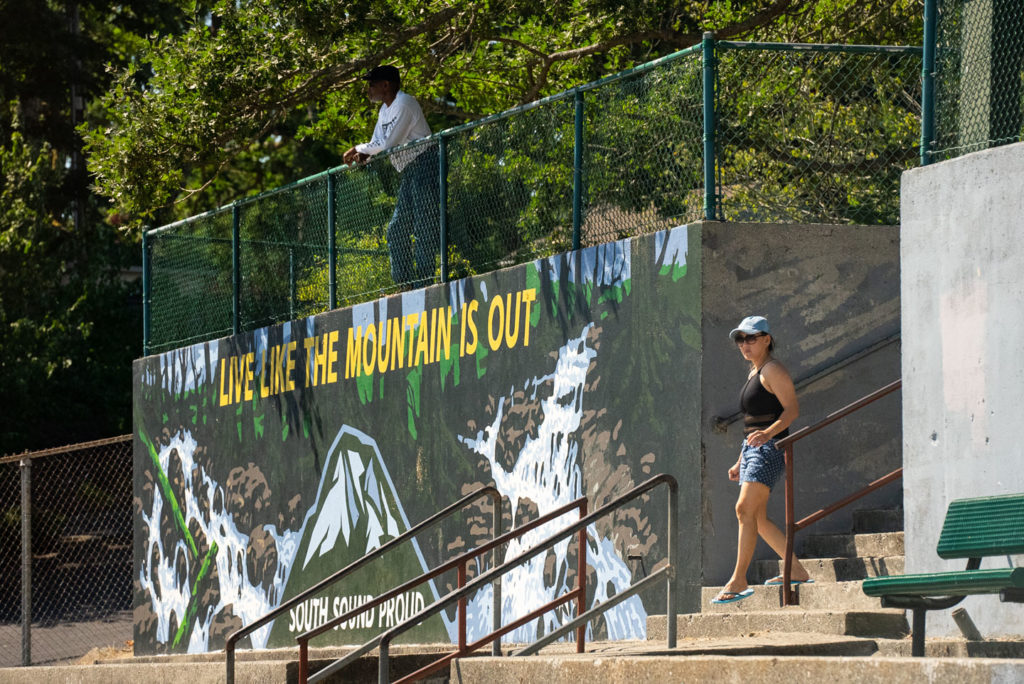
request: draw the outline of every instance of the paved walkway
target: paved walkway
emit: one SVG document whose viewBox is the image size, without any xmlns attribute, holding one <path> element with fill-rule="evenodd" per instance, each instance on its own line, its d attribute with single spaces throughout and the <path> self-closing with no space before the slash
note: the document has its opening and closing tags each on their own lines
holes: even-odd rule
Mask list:
<svg viewBox="0 0 1024 684">
<path fill-rule="evenodd" d="M 133 638 L 132 611 L 122 611 L 102 620 L 83 622 L 64 622 L 52 625 L 33 624 L 31 632 L 32 665 L 47 665 L 66 664 L 77 660 L 94 648 L 113 646 L 119 648 Z M 22 649 L 22 628 L 20 624 L 0 623 L 0 667 L 16 667 L 21 665 Z"/>
</svg>

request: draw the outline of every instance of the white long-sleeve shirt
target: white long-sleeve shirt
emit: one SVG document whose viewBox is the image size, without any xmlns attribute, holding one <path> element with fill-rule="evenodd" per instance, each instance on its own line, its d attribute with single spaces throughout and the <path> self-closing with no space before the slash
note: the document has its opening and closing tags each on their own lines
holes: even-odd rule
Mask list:
<svg viewBox="0 0 1024 684">
<path fill-rule="evenodd" d="M 416 99 L 403 91 L 399 91 L 390 105 L 385 103 L 381 105 L 372 138 L 369 142 L 355 145 L 357 152 L 364 154 L 372 155 L 414 140 L 427 137 L 431 134 L 431 130 Z M 417 156 L 427 148 L 420 147 L 403 151 L 392 155 L 391 161 L 396 170 L 400 172 Z"/>
</svg>

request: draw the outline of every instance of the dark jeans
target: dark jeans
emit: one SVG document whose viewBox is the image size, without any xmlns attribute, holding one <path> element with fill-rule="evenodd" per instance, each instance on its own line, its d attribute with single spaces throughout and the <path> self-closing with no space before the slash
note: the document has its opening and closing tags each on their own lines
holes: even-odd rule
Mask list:
<svg viewBox="0 0 1024 684">
<path fill-rule="evenodd" d="M 435 262 L 439 249 L 439 189 L 437 148 L 431 147 L 420 154 L 402 170 L 395 208 L 387 229 L 387 239 L 390 255 L 392 280 L 397 284 L 416 282 L 422 284 L 433 279 L 436 269 Z"/>
</svg>

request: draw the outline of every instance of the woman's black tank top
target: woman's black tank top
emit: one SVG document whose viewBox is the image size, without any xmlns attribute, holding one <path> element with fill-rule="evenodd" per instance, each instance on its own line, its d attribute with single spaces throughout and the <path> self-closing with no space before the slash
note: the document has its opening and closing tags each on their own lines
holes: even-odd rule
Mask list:
<svg viewBox="0 0 1024 684">
<path fill-rule="evenodd" d="M 740 393 L 740 405 L 744 415 L 745 433 L 749 433 L 769 426 L 776 421 L 784 410 L 777 397 L 766 389 L 760 381 L 760 368 L 757 373 L 750 376 Z M 788 428 L 773 436 L 773 439 L 781 439 L 789 434 Z"/>
</svg>

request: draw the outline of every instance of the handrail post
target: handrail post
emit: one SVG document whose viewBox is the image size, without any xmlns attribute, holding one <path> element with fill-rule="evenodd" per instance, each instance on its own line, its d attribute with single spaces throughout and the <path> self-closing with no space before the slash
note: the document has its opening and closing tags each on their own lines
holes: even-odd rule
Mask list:
<svg viewBox="0 0 1024 684">
<path fill-rule="evenodd" d="M 31 665 L 32 584 L 31 485 L 31 458 L 22 458 L 19 463 L 21 472 L 21 515 L 22 561 L 22 666 L 27 667 Z"/>
<path fill-rule="evenodd" d="M 496 632 L 501 629 L 502 615 L 501 579 L 499 576 L 492 584 L 492 631 Z M 498 538 L 501 534 L 502 500 L 500 494 L 496 494 L 493 503 L 493 532 L 492 539 Z M 491 646 L 492 656 L 497 657 L 501 655 L 500 637 L 492 641 Z M 500 547 L 495 547 L 492 551 L 492 568 L 498 567 Z"/>
<path fill-rule="evenodd" d="M 703 165 L 704 187 L 704 219 L 708 221 L 716 221 L 715 151 L 715 101 L 714 97 L 715 77 L 717 67 L 715 57 L 715 41 L 713 32 L 704 32 L 702 42 L 703 76 Z"/>
<path fill-rule="evenodd" d="M 666 584 L 667 648 L 675 648 L 677 644 L 677 626 L 676 621 L 675 586 L 678 569 L 677 558 L 677 544 L 673 541 L 677 532 L 678 518 L 678 488 L 669 483 L 669 508 L 668 515 L 666 553 L 671 570 Z"/>
<path fill-rule="evenodd" d="M 448 226 L 447 215 L 448 185 L 447 181 L 448 173 L 447 144 L 446 137 L 443 133 L 439 135 L 438 142 L 439 206 L 438 204 L 439 219 L 440 278 L 442 284 L 449 281 L 448 246 Z"/>
<path fill-rule="evenodd" d="M 148 356 L 150 352 L 151 336 L 151 266 L 151 243 L 148 230 L 143 228 L 142 235 L 142 306 L 143 328 L 143 356 Z"/>
<path fill-rule="evenodd" d="M 240 209 L 237 202 L 232 205 L 232 307 L 232 334 L 236 335 L 241 332 L 241 285 L 240 262 Z"/>
<path fill-rule="evenodd" d="M 225 647 L 226 661 L 226 684 L 234 684 L 235 676 L 235 648 L 234 635 L 230 635 L 226 641 Z"/>
<path fill-rule="evenodd" d="M 573 173 L 573 192 L 572 219 L 573 223 L 572 250 L 579 250 L 581 245 L 582 219 L 583 175 L 583 122 L 584 108 L 583 91 L 577 87 L 574 98 L 574 150 Z"/>
<path fill-rule="evenodd" d="M 585 527 L 578 532 L 579 545 L 578 556 L 577 579 L 578 594 L 577 599 L 577 617 L 586 612 L 586 553 L 587 531 Z M 576 653 L 585 653 L 585 642 L 586 624 L 577 627 L 576 636 Z M 586 518 L 588 511 L 587 503 L 585 499 L 580 508 L 580 518 Z"/>
<path fill-rule="evenodd" d="M 389 640 L 385 634 L 378 646 L 378 684 L 389 684 L 390 677 L 389 666 Z"/>
<path fill-rule="evenodd" d="M 308 678 L 308 641 L 302 640 L 299 645 L 300 657 L 298 675 L 298 684 L 307 684 Z"/>
<path fill-rule="evenodd" d="M 784 449 L 786 478 L 785 489 L 786 542 L 783 564 L 783 606 L 796 605 L 795 599 L 790 582 L 791 576 L 795 529 L 794 498 L 794 481 L 793 448 L 791 444 L 787 444 Z"/>
<path fill-rule="evenodd" d="M 922 72 L 922 102 L 920 152 L 920 165 L 925 166 L 932 162 L 932 152 L 931 147 L 934 136 L 935 113 L 934 102 L 934 80 L 936 45 L 936 0 L 925 0 L 924 9 Z"/>
<path fill-rule="evenodd" d="M 458 600 L 457 609 L 458 631 L 458 650 L 460 654 L 465 653 L 467 641 L 466 626 L 467 598 L 463 597 Z M 465 586 L 467 577 L 466 562 L 462 561 L 457 568 L 457 587 L 460 589 Z"/>
<path fill-rule="evenodd" d="M 329 172 L 327 178 L 327 185 L 328 205 L 327 209 L 328 237 L 328 305 L 329 310 L 337 309 L 337 275 L 336 271 L 337 265 L 336 208 L 336 184 L 334 174 Z"/>
</svg>

